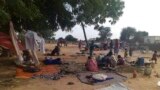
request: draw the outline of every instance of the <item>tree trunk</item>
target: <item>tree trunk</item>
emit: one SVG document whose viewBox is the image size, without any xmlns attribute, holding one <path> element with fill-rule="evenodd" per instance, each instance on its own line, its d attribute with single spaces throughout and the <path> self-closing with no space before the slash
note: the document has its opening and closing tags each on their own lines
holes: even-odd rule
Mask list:
<svg viewBox="0 0 160 90">
<path fill-rule="evenodd" d="M 84 35 L 87 48 L 88 48 L 88 42 L 85 30 L 84 25 L 81 21 L 81 25 L 83 30 Z"/>
</svg>

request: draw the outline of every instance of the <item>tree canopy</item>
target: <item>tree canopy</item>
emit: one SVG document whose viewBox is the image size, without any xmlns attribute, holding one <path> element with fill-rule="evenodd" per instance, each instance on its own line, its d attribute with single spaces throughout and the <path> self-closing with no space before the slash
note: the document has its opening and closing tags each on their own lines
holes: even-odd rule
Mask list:
<svg viewBox="0 0 160 90">
<path fill-rule="evenodd" d="M 23 30 L 23 29 L 27 30 L 28 29 L 36 31 L 40 33 L 44 36 L 60 29 L 69 31 L 73 27 L 77 24 L 92 25 L 94 25 L 96 30 L 99 26 L 99 24 L 102 24 L 106 22 L 106 18 L 111 19 L 108 21 L 112 24 L 116 23 L 116 22 L 123 13 L 124 3 L 123 1 L 119 0 L 0 0 L 0 29 L 6 31 L 8 26 L 8 23 L 11 19 L 17 31 L 19 31 Z M 52 35 L 47 35 L 50 36 Z"/>
<path fill-rule="evenodd" d="M 72 42 L 76 42 L 77 40 L 77 38 L 76 38 L 71 35 L 67 35 L 65 38 L 66 41 Z"/>
<path fill-rule="evenodd" d="M 135 34 L 135 36 L 134 41 L 140 43 L 144 43 L 144 39 L 147 35 L 148 37 L 148 32 L 144 31 L 137 31 Z"/>
<path fill-rule="evenodd" d="M 120 38 L 122 41 L 126 41 L 127 42 L 132 41 L 134 43 L 143 43 L 144 41 L 144 39 L 147 35 L 148 37 L 148 32 L 144 31 L 137 31 L 135 28 L 131 27 L 125 27 L 127 28 L 123 28 L 121 34 Z"/>
<path fill-rule="evenodd" d="M 100 36 L 99 40 L 105 41 L 105 40 L 109 39 L 112 35 L 110 27 L 100 27 L 99 30 L 99 36 Z"/>
<path fill-rule="evenodd" d="M 125 27 L 127 28 L 123 28 L 121 33 L 120 40 L 128 42 L 135 37 L 136 29 L 132 27 Z"/>
</svg>

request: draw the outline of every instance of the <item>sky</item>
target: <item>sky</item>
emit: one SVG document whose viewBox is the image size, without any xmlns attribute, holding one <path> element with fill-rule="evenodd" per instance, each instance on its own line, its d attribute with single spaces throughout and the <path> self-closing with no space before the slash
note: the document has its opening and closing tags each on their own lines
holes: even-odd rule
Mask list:
<svg viewBox="0 0 160 90">
<path fill-rule="evenodd" d="M 125 8 L 123 10 L 124 13 L 123 14 L 120 18 L 115 25 L 111 25 L 107 22 L 103 25 L 111 27 L 111 31 L 113 35 L 112 36 L 111 38 L 113 39 L 121 37 L 120 36 L 121 30 L 125 27 L 132 27 L 136 28 L 137 31 L 146 31 L 148 32 L 150 36 L 160 36 L 160 4 L 160 0 L 123 0 L 125 3 Z M 83 31 L 81 27 L 82 26 L 76 25 L 72 30 L 71 32 L 63 32 L 60 30 L 55 33 L 55 38 L 63 37 L 64 38 L 65 36 L 70 34 L 79 39 L 84 40 L 84 36 Z M 88 26 L 84 29 L 86 29 L 87 38 L 93 38 L 98 37 L 98 31 L 94 30 L 94 27 L 92 26 Z"/>
</svg>

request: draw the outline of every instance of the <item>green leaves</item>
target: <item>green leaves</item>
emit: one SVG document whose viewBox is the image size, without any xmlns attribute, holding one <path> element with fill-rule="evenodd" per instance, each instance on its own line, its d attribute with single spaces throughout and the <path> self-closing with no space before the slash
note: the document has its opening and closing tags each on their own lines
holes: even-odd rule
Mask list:
<svg viewBox="0 0 160 90">
<path fill-rule="evenodd" d="M 24 19 L 27 19 L 32 20 L 40 15 L 40 12 L 36 5 L 31 1 L 33 0 L 27 0 L 29 1 L 25 2 L 22 0 L 6 0 L 8 11 L 9 12 L 11 13 L 9 14 L 16 16 L 16 17 L 20 17 Z"/>
<path fill-rule="evenodd" d="M 78 23 L 83 22 L 86 24 L 91 25 L 93 25 L 102 24 L 106 22 L 106 18 L 110 18 L 111 19 L 110 23 L 112 24 L 116 23 L 116 22 L 123 13 L 123 11 L 122 11 L 124 7 L 124 2 L 120 0 L 75 0 L 73 4 L 72 1 L 74 0 L 69 0 L 68 2 L 70 3 L 73 8 L 73 14 L 77 16 L 77 18 L 76 18 Z"/>
<path fill-rule="evenodd" d="M 135 37 L 136 29 L 132 27 L 125 27 L 127 28 L 123 28 L 122 30 L 120 39 L 123 41 L 129 42 L 129 41 Z"/>
<path fill-rule="evenodd" d="M 3 25 L 9 21 L 10 19 L 10 15 L 6 12 L 0 8 L 0 23 Z"/>
<path fill-rule="evenodd" d="M 125 27 L 127 28 L 123 28 L 123 30 L 122 30 L 120 39 L 123 41 L 135 43 L 139 42 L 137 43 L 143 43 L 144 41 L 144 39 L 147 35 L 148 37 L 148 32 L 144 31 L 136 31 L 136 29 L 132 27 Z"/>
<path fill-rule="evenodd" d="M 74 37 L 71 35 L 67 35 L 65 38 L 65 40 L 72 42 L 76 42 L 77 40 L 78 39 Z"/>
<path fill-rule="evenodd" d="M 98 28 L 99 32 L 100 40 L 104 41 L 110 38 L 112 35 L 110 27 L 104 27 L 102 26 Z"/>
<path fill-rule="evenodd" d="M 99 26 L 99 24 L 102 24 L 106 22 L 106 18 L 111 18 L 111 22 L 109 23 L 115 23 L 123 13 L 124 4 L 125 3 L 120 0 L 0 0 L 0 26 L 3 25 L 8 25 L 8 20 L 12 20 L 14 24 L 16 30 L 20 31 L 23 29 L 30 29 L 39 32 L 44 31 L 53 32 L 59 29 L 66 30 L 64 31 L 69 31 L 77 24 L 83 23 L 88 25 L 92 25 Z M 70 7 L 65 7 L 66 2 Z M 70 12 L 67 8 L 68 8 L 72 9 L 71 10 Z"/>
</svg>

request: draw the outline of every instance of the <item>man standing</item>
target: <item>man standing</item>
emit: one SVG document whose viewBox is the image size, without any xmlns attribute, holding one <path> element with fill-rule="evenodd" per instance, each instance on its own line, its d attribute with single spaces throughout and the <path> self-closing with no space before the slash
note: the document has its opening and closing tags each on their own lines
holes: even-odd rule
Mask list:
<svg viewBox="0 0 160 90">
<path fill-rule="evenodd" d="M 89 47 L 90 53 L 89 52 L 90 56 L 91 57 L 92 57 L 94 49 L 94 41 L 92 41 L 90 45 L 90 49 Z"/>
</svg>

